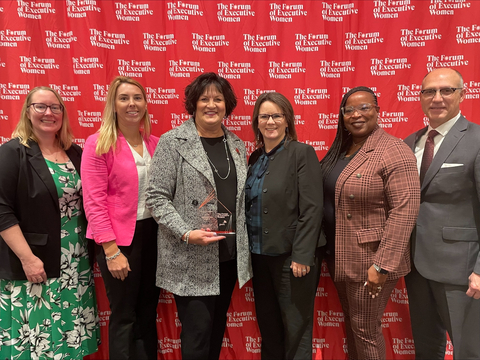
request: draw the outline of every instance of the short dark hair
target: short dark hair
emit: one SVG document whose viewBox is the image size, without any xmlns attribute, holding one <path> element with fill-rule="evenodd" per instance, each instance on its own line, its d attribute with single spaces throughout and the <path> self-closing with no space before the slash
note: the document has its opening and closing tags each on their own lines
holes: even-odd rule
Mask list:
<svg viewBox="0 0 480 360">
<path fill-rule="evenodd" d="M 263 136 L 259 130 L 258 125 L 258 118 L 260 107 L 264 102 L 268 101 L 273 103 L 277 105 L 281 110 L 285 117 L 287 124 L 287 141 L 297 141 L 297 136 L 294 122 L 295 120 L 294 115 L 294 111 L 292 106 L 288 99 L 283 95 L 279 93 L 275 92 L 265 92 L 258 97 L 254 107 L 252 119 L 252 126 L 254 133 L 257 147 L 260 147 L 264 145 L 264 141 Z"/>
<path fill-rule="evenodd" d="M 210 85 L 214 85 L 218 91 L 222 94 L 225 100 L 226 112 L 227 118 L 233 111 L 237 104 L 237 98 L 231 85 L 227 80 L 212 72 L 208 72 L 200 75 L 191 82 L 185 89 L 185 94 L 184 103 L 187 113 L 193 116 L 196 111 L 197 102 L 199 99 Z"/>
<path fill-rule="evenodd" d="M 378 100 L 376 95 L 373 90 L 367 87 L 363 86 L 359 86 L 349 90 L 343 97 L 340 106 L 338 119 L 337 130 L 335 138 L 326 155 L 320 162 L 322 166 L 324 180 L 328 176 L 335 165 L 340 155 L 346 148 L 350 143 L 351 139 L 350 134 L 345 127 L 344 118 L 342 111 L 342 109 L 345 105 L 349 97 L 353 94 L 360 91 L 369 93 L 373 96 L 374 100 L 376 106 L 378 106 Z"/>
</svg>

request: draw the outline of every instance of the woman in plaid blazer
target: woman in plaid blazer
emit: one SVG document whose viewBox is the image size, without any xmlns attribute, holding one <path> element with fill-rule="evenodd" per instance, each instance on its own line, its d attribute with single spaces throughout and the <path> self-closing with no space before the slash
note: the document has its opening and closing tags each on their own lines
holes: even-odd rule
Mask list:
<svg viewBox="0 0 480 360">
<path fill-rule="evenodd" d="M 349 359 L 386 359 L 385 344 L 381 327 L 381 320 L 385 306 L 399 278 L 410 271 L 409 239 L 419 210 L 420 188 L 416 160 L 411 151 L 402 141 L 386 133 L 377 123 L 379 108 L 376 95 L 368 87 L 356 87 L 345 94 L 341 103 L 336 137 L 328 153 L 321 162 L 324 173 L 324 204 L 325 208 L 324 231 L 327 238 L 327 262 L 344 311 Z"/>
</svg>

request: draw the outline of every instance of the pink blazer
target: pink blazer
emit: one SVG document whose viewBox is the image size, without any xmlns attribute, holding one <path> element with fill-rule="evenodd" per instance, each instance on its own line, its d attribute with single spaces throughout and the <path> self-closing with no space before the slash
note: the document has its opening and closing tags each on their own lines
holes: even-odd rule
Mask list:
<svg viewBox="0 0 480 360">
<path fill-rule="evenodd" d="M 84 208 L 88 222 L 87 231 L 87 237 L 94 240 L 98 244 L 114 240 L 120 246 L 129 246 L 133 238 L 136 222 L 138 199 L 138 180 L 137 171 L 133 155 L 124 136 L 120 132 L 118 137 L 115 151 L 111 150 L 107 153 L 100 156 L 94 154 L 99 133 L 89 136 L 84 147 L 81 166 Z M 159 138 L 151 135 L 148 139 L 144 138 L 148 152 L 153 156 Z"/>
</svg>

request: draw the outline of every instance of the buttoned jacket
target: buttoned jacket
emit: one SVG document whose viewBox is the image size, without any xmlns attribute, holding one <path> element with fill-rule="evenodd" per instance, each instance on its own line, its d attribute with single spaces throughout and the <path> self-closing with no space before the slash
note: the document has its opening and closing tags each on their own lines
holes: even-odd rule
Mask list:
<svg viewBox="0 0 480 360">
<path fill-rule="evenodd" d="M 262 253 L 270 254 L 278 254 L 291 253 L 293 261 L 303 265 L 313 266 L 315 257 L 315 249 L 319 246 L 325 245 L 325 239 L 320 240 L 320 232 L 323 214 L 323 193 L 321 169 L 314 149 L 309 145 L 295 141 L 285 143 L 284 149 L 269 157 L 268 168 L 265 172 L 262 191 L 261 205 L 262 213 Z M 251 155 L 249 163 L 253 165 L 264 150 L 259 148 Z"/>
<path fill-rule="evenodd" d="M 468 285 L 468 277 L 473 272 L 480 274 L 480 163 L 480 126 L 468 121 L 465 117 L 461 116 L 446 135 L 425 175 L 421 188 L 421 202 L 419 215 L 412 238 L 413 260 L 416 268 L 422 276 L 428 279 L 443 283 L 457 285 Z M 424 128 L 404 139 L 406 143 L 414 151 L 418 140 L 428 129 Z"/>
<path fill-rule="evenodd" d="M 137 215 L 139 189 L 138 176 L 134 155 L 123 134 L 119 133 L 115 150 L 112 149 L 106 153 L 99 156 L 95 153 L 97 141 L 99 134 L 95 133 L 87 138 L 82 159 L 83 191 L 84 205 L 88 222 L 87 231 L 87 237 L 100 244 L 104 242 L 115 240 L 116 244 L 120 246 L 129 246 L 132 242 L 135 230 Z M 159 138 L 151 135 L 144 140 L 148 152 L 153 156 L 157 142 Z"/>
<path fill-rule="evenodd" d="M 336 234 L 335 239 L 335 281 L 366 282 L 368 269 L 375 264 L 388 271 L 391 279 L 406 275 L 410 270 L 410 256 L 409 239 L 419 210 L 420 188 L 416 159 L 409 148 L 400 140 L 388 134 L 378 126 L 338 177 L 335 189 Z"/>
<path fill-rule="evenodd" d="M 190 119 L 178 127 L 162 135 L 157 147 L 150 170 L 150 179 L 147 191 L 147 204 L 159 225 L 158 236 L 157 286 L 181 296 L 203 296 L 220 294 L 219 275 L 219 243 L 215 242 L 207 246 L 199 246 L 186 243 L 180 239 L 187 231 L 204 228 L 203 211 L 217 212 L 216 188 L 213 173 L 193 119 Z M 236 207 L 236 240 L 238 281 L 241 288 L 252 276 L 251 263 L 245 222 L 244 189 L 247 171 L 245 145 L 237 136 L 222 126 L 236 170 L 237 176 Z M 211 200 L 199 211 L 199 206 L 210 196 Z M 213 224 L 211 230 L 217 230 Z"/>
<path fill-rule="evenodd" d="M 61 219 L 58 194 L 55 183 L 40 149 L 36 141 L 28 141 L 29 147 L 22 145 L 16 137 L 0 147 L 0 232 L 18 224 L 25 238 L 33 253 L 43 261 L 47 278 L 60 277 L 61 250 Z M 0 236 L 0 279 L 22 280 L 26 279 L 21 262 Z M 66 153 L 80 175 L 80 164 L 82 149 L 77 145 L 73 144 Z"/>
</svg>

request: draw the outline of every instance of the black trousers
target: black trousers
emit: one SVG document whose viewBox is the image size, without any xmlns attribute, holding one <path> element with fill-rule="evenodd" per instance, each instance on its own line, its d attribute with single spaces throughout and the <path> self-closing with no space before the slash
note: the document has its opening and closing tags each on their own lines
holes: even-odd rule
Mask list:
<svg viewBox="0 0 480 360">
<path fill-rule="evenodd" d="M 261 352 L 261 359 L 312 359 L 312 339 L 314 312 L 315 297 L 321 269 L 322 253 L 318 248 L 315 264 L 306 276 L 298 278 L 294 276 L 290 268 L 291 262 L 291 254 L 275 256 L 252 254 L 253 280 L 253 285 L 255 300 L 256 315 L 262 339 Z"/>
<path fill-rule="evenodd" d="M 113 278 L 107 267 L 104 252 L 101 246 L 97 246 L 97 259 L 104 282 L 111 311 L 109 326 L 109 358 L 113 360 L 123 360 L 157 359 L 157 333 L 156 322 L 157 308 L 160 289 L 155 286 L 156 276 L 157 246 L 157 225 L 153 218 L 137 221 L 133 240 L 130 246 L 118 246 L 123 254 L 127 257 L 131 270 L 124 281 Z"/>
<path fill-rule="evenodd" d="M 450 336 L 453 346 L 453 358 L 462 360 L 471 359 L 480 359 L 480 301 L 467 296 L 468 285 L 453 285 L 441 283 L 424 278 L 415 268 L 405 277 L 405 281 L 408 293 L 411 324 L 416 354 L 416 359 L 444 360 L 446 341 L 446 331 Z"/>
<path fill-rule="evenodd" d="M 189 360 L 193 359 L 204 360 L 218 359 L 220 354 L 227 320 L 227 312 L 230 304 L 231 298 L 237 279 L 237 263 L 235 259 L 229 261 L 220 263 L 220 295 L 210 296 L 182 296 L 174 295 L 179 318 L 182 324 L 181 339 L 181 351 L 183 360 Z"/>
</svg>

